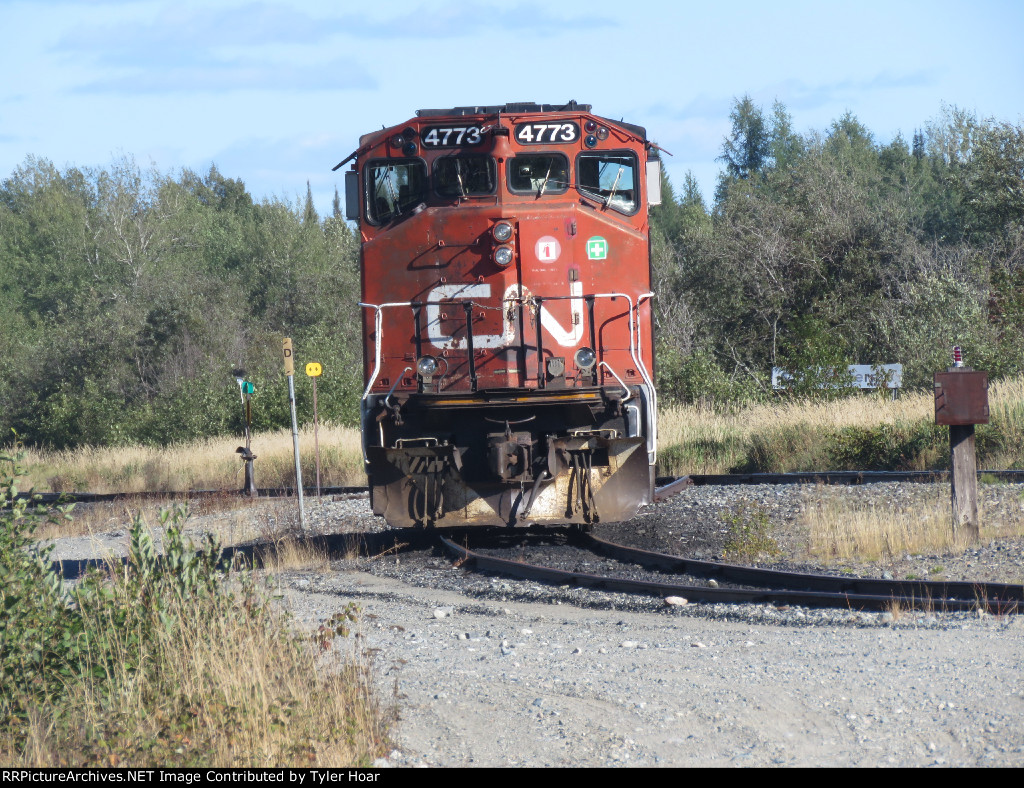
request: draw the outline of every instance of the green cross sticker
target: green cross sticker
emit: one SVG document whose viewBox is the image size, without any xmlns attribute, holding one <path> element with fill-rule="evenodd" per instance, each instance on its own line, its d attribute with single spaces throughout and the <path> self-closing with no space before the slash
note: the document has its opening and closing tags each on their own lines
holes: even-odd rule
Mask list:
<svg viewBox="0 0 1024 788">
<path fill-rule="evenodd" d="M 607 258 L 608 245 L 606 239 L 600 236 L 593 236 L 587 242 L 587 258 L 593 260 L 601 260 Z"/>
</svg>

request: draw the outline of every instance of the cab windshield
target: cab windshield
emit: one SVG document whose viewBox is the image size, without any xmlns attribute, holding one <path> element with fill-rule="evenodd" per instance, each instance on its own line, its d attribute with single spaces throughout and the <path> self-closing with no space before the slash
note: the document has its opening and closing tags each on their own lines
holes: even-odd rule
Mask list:
<svg viewBox="0 0 1024 788">
<path fill-rule="evenodd" d="M 427 181 L 426 164 L 421 160 L 378 160 L 370 162 L 366 169 L 367 198 L 367 215 L 373 224 L 383 224 L 409 212 L 425 199 L 427 191 Z"/>
<path fill-rule="evenodd" d="M 465 197 L 471 195 L 484 195 L 493 194 L 495 190 L 496 170 L 494 159 L 490 156 L 482 155 L 459 155 L 457 156 L 448 156 L 436 159 L 433 166 L 434 180 L 434 188 L 438 195 L 446 197 Z"/>
<path fill-rule="evenodd" d="M 633 214 L 637 209 L 637 160 L 633 153 L 581 153 L 577 160 L 577 186 L 581 193 L 599 200 L 606 206 L 625 214 Z"/>
<path fill-rule="evenodd" d="M 568 189 L 568 160 L 564 155 L 556 153 L 519 154 L 511 159 L 508 169 L 509 190 L 513 192 L 522 193 L 532 193 L 539 197 L 545 194 L 562 194 Z"/>
</svg>

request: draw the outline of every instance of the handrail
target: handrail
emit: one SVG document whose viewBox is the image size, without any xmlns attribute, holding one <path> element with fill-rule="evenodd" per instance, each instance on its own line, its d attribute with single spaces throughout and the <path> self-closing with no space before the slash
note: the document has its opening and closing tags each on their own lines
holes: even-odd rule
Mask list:
<svg viewBox="0 0 1024 788">
<path fill-rule="evenodd" d="M 639 310 L 641 303 L 654 297 L 654 292 L 648 292 L 640 295 L 637 301 L 637 341 L 640 371 L 650 391 L 651 409 L 653 413 L 657 415 L 657 392 L 652 378 L 643 363 L 643 359 L 640 328 L 642 324 L 639 318 Z M 650 420 L 651 444 L 649 451 L 649 460 L 652 465 L 656 462 L 657 444 L 657 418 Z"/>
<path fill-rule="evenodd" d="M 615 371 L 608 363 L 602 360 L 598 364 L 599 367 L 603 366 L 608 369 L 613 376 L 623 388 L 626 394 L 625 398 L 621 400 L 621 404 L 627 402 L 634 396 L 632 392 L 617 373 Z"/>
<path fill-rule="evenodd" d="M 398 384 L 402 379 L 406 372 L 412 371 L 412 367 L 406 366 L 397 378 L 385 398 L 384 403 L 385 407 L 391 408 L 390 399 L 394 391 Z"/>
<path fill-rule="evenodd" d="M 413 306 L 413 302 L 390 302 L 379 305 L 359 302 L 360 307 L 375 309 L 375 333 L 377 338 L 375 344 L 375 356 L 374 369 L 361 400 L 365 400 L 369 397 L 370 390 L 375 382 L 380 370 L 381 362 L 381 349 L 382 345 L 381 341 L 382 329 L 382 310 L 388 307 Z"/>
<path fill-rule="evenodd" d="M 638 317 L 642 302 L 653 298 L 653 292 L 646 292 L 638 295 L 635 307 L 631 296 L 625 293 L 612 292 L 561 296 L 523 296 L 504 298 L 502 301 L 526 305 L 538 297 L 541 302 L 555 300 L 584 300 L 590 298 L 624 298 L 628 305 L 629 347 L 630 355 L 649 391 L 647 402 L 649 432 L 648 437 L 648 449 L 649 461 L 652 465 L 656 461 L 657 441 L 656 415 L 657 411 L 657 396 L 652 378 L 643 361 L 642 348 L 642 334 Z M 453 297 L 447 299 L 384 303 L 379 305 L 359 302 L 359 307 L 375 309 L 375 353 L 374 368 L 361 399 L 367 399 L 381 369 L 382 325 L 382 310 L 386 308 L 402 307 L 417 308 L 433 304 L 441 305 L 461 302 L 472 307 L 473 299 Z M 604 365 L 624 388 L 628 388 L 610 366 L 602 361 L 598 366 Z"/>
</svg>

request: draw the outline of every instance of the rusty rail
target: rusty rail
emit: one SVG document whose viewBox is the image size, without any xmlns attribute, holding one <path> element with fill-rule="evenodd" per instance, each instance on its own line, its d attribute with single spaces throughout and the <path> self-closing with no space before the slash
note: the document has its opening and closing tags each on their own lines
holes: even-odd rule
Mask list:
<svg viewBox="0 0 1024 788">
<path fill-rule="evenodd" d="M 600 551 L 619 559 L 736 584 L 737 587 L 713 587 L 611 577 L 545 567 L 481 554 L 441 536 L 442 546 L 466 566 L 516 577 L 562 585 L 570 585 L 621 592 L 661 596 L 682 596 L 691 601 L 711 603 L 762 603 L 869 610 L 887 610 L 895 607 L 927 609 L 938 611 L 985 611 L 998 614 L 1024 611 L 1024 585 L 911 581 L 888 581 L 762 570 L 725 564 L 695 561 L 626 547 L 588 537 Z"/>
</svg>

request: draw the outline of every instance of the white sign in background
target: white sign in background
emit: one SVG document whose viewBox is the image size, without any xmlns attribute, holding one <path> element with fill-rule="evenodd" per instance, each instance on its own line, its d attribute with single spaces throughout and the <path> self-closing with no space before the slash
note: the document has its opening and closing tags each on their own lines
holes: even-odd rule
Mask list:
<svg viewBox="0 0 1024 788">
<path fill-rule="evenodd" d="M 847 370 L 850 381 L 854 387 L 862 389 L 878 389 L 880 382 L 884 387 L 892 389 L 901 388 L 903 368 L 901 364 L 889 364 L 885 365 L 848 365 Z M 773 367 L 772 372 L 772 385 L 774 389 L 783 389 L 793 381 L 793 375 L 781 368 Z M 826 370 L 820 368 L 815 370 L 815 374 L 820 377 L 825 377 Z M 818 385 L 823 388 L 829 387 L 830 384 L 824 382 Z M 879 371 L 883 380 L 879 381 Z"/>
</svg>

